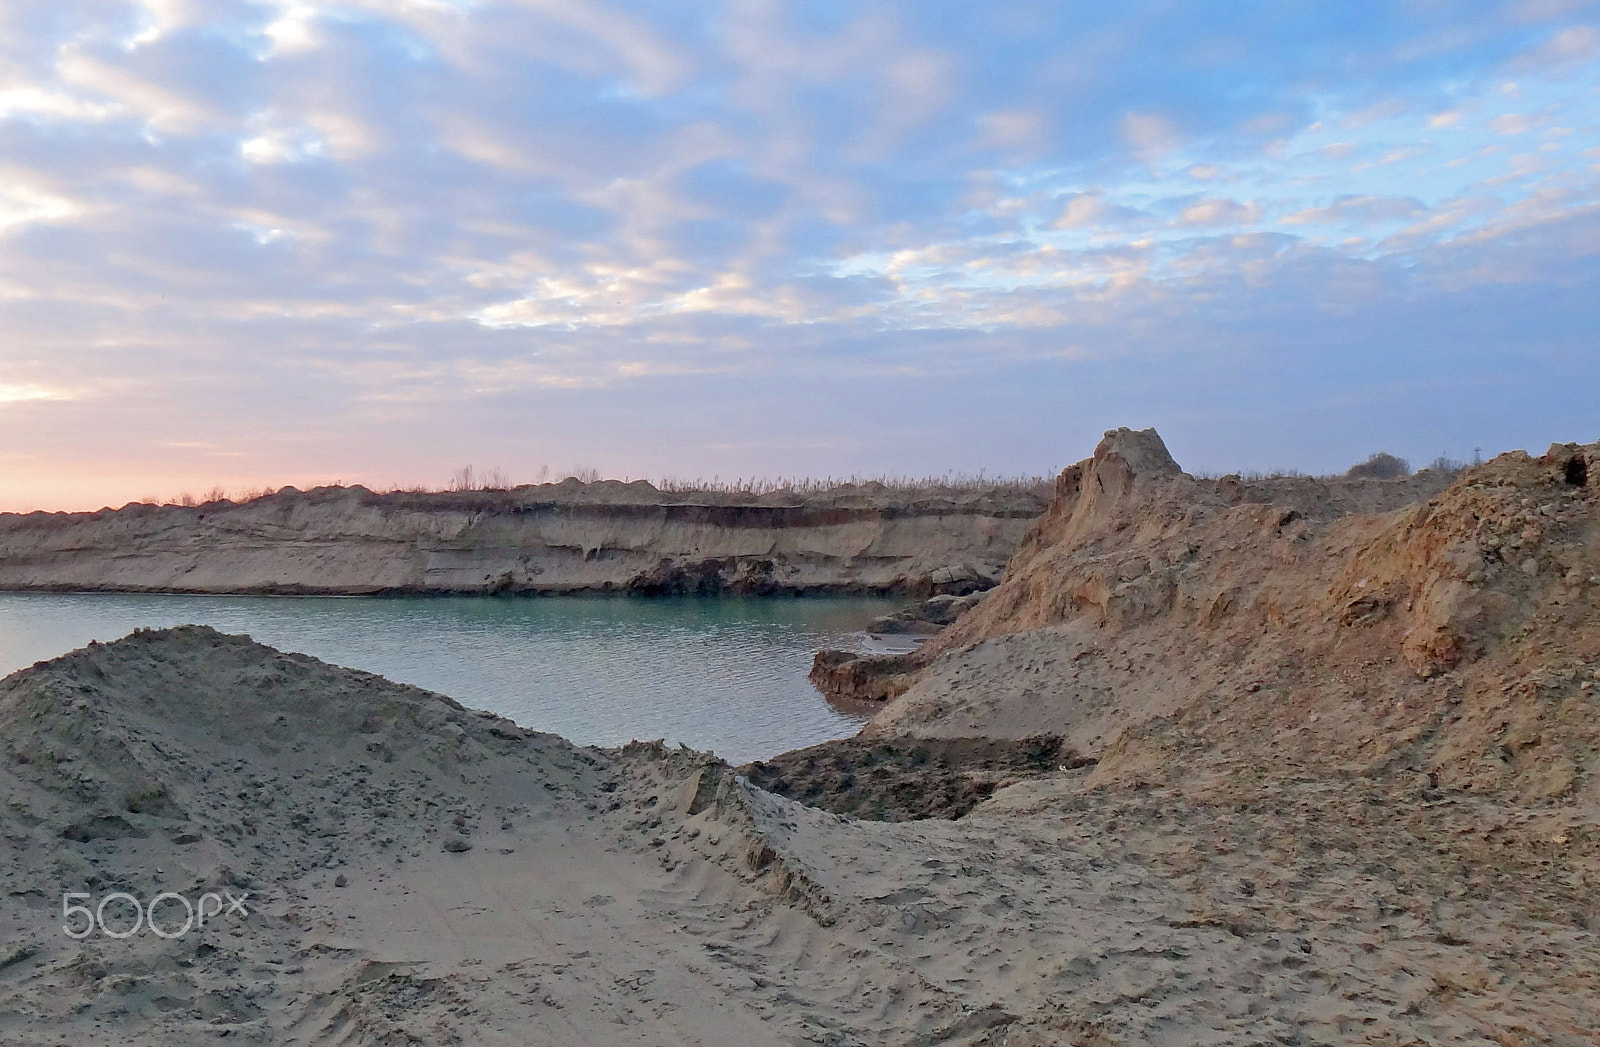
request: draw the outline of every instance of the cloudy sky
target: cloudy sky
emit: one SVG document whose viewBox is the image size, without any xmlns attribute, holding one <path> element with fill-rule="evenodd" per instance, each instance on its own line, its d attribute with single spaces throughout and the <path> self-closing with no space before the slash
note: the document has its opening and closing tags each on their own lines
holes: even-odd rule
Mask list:
<svg viewBox="0 0 1600 1047">
<path fill-rule="evenodd" d="M 1352 0 L 1075 3 L 500 0 L 5 0 L 0 5 L 0 508 L 85 508 L 218 485 L 441 482 L 467 461 L 524 480 L 588 465 L 619 477 L 1049 472 L 1086 454 L 1105 427 L 1156 425 L 1187 468 L 1335 470 L 1381 448 L 1423 461 L 1600 435 L 1600 4 L 1579 0 Z"/>
</svg>

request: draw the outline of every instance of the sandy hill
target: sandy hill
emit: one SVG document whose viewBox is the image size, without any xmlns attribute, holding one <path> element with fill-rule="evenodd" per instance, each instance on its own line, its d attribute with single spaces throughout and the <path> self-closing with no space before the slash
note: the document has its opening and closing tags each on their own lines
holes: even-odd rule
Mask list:
<svg viewBox="0 0 1600 1047">
<path fill-rule="evenodd" d="M 1600 445 L 1557 444 L 1542 456 L 1507 453 L 1431 490 L 1397 482 L 1202 480 L 1183 474 L 1153 431 L 1116 430 L 1059 480 L 1055 500 L 1014 556 L 1002 583 L 912 656 L 818 658 L 818 682 L 848 697 L 890 700 L 860 738 L 906 749 L 920 740 L 1060 738 L 1063 757 L 1093 769 L 1000 792 L 973 817 L 1010 809 L 1074 823 L 1089 837 L 1119 836 L 1173 879 L 1211 897 L 1214 917 L 1244 933 L 1369 928 L 1365 948 L 1413 981 L 1411 1002 L 1305 1037 L 1304 1042 L 1591 1043 L 1600 1025 L 1600 951 L 1600 525 Z M 1317 973 L 1329 1000 L 1356 995 L 1348 974 Z"/>
<path fill-rule="evenodd" d="M 197 627 L 141 632 L 20 671 L 0 684 L 0 886 L 8 897 L 0 962 L 0 1041 L 8 1044 L 111 1043 L 162 1046 L 230 1041 L 264 1044 L 642 1044 L 812 1043 L 850 1032 L 851 1042 L 902 1042 L 965 1026 L 962 1001 L 850 935 L 825 931 L 815 900 L 770 848 L 757 818 L 782 826 L 785 814 L 758 811 L 742 787 L 698 755 L 645 744 L 617 752 L 582 749 L 420 690 Z M 70 938 L 64 931 L 62 894 L 81 891 L 91 909 L 118 891 L 147 902 L 166 890 L 197 904 L 205 892 L 245 899 L 245 913 L 223 913 L 182 935 Z M 118 900 L 107 910 L 106 925 L 118 933 L 133 926 L 132 908 Z M 168 933 L 185 923 L 181 902 L 167 901 L 159 916 Z"/>
<path fill-rule="evenodd" d="M 1539 459 L 1515 452 L 1468 471 L 1440 491 L 1419 493 L 1413 481 L 1284 481 L 1251 485 L 1230 477 L 1207 482 L 1181 473 L 1154 432 L 1115 431 L 1058 481 L 1056 498 L 1010 564 L 1003 582 L 913 657 L 853 663 L 841 677 L 846 688 L 901 694 L 876 720 L 870 733 L 930 736 L 1063 734 L 1078 751 L 1101 760 L 1097 781 L 1165 778 L 1238 762 L 1302 762 L 1320 774 L 1358 774 L 1408 767 L 1428 776 L 1434 789 L 1505 792 L 1527 800 L 1595 798 L 1600 611 L 1600 445 L 1557 445 Z"/>
</svg>

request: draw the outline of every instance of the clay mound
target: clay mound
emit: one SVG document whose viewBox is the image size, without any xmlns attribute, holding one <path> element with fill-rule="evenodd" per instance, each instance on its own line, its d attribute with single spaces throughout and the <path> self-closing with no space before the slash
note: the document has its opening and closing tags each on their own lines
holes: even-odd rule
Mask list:
<svg viewBox="0 0 1600 1047">
<path fill-rule="evenodd" d="M 1202 776 L 1201 768 L 1298 767 L 1315 774 L 1414 769 L 1442 788 L 1505 790 L 1530 799 L 1594 793 L 1596 753 L 1600 751 L 1600 478 L 1600 445 L 1557 445 L 1541 458 L 1513 452 L 1467 472 L 1426 500 L 1380 514 L 1336 513 L 1328 492 L 1357 484 L 1369 503 L 1374 485 L 1395 484 L 1394 498 L 1416 493 L 1418 480 L 1244 483 L 1199 480 L 1177 471 L 1153 431 L 1109 433 L 1092 458 L 1063 472 L 1055 499 L 1008 567 L 1004 580 L 957 622 L 909 658 L 829 667 L 858 694 L 899 695 L 868 729 L 874 735 L 1023 737 L 1052 732 L 1102 762 L 1094 780 Z M 1291 499 L 1297 490 L 1314 496 L 1310 512 Z"/>
</svg>

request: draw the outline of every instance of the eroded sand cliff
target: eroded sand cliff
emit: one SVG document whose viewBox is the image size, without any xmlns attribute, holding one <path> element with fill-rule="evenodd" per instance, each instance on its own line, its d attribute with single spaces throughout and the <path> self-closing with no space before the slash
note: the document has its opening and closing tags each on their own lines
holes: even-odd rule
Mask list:
<svg viewBox="0 0 1600 1047">
<path fill-rule="evenodd" d="M 1094 456 L 1062 473 L 1056 499 L 1021 547 L 1001 584 L 978 599 L 973 609 L 908 659 L 855 667 L 863 677 L 902 693 L 869 729 L 878 734 L 1023 736 L 1055 732 L 1102 763 L 1097 778 L 1194 775 L 1194 758 L 1306 760 L 1328 774 L 1396 766 L 1421 767 L 1437 787 L 1511 791 L 1531 799 L 1593 788 L 1593 662 L 1600 649 L 1600 445 L 1557 445 L 1538 458 L 1516 451 L 1469 470 L 1433 495 L 1387 512 L 1348 511 L 1318 485 L 1257 495 L 1230 479 L 1201 482 L 1179 471 L 1154 432 L 1109 434 Z"/>
<path fill-rule="evenodd" d="M 378 495 L 359 487 L 280 492 L 239 505 L 223 501 L 195 507 L 135 505 L 92 513 L 0 514 L 0 589 L 212 593 L 469 593 L 634 591 L 644 593 L 965 592 L 992 584 L 1047 498 L 1027 491 L 950 492 L 913 498 L 874 484 L 841 487 L 815 494 L 701 498 L 666 495 L 645 482 L 568 482 L 504 491 Z"/>
</svg>

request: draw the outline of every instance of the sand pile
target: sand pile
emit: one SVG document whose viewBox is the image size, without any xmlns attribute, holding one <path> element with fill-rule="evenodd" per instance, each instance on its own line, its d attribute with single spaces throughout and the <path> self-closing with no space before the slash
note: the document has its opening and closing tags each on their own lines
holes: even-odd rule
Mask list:
<svg viewBox="0 0 1600 1047">
<path fill-rule="evenodd" d="M 20 947 L 0 979 L 54 984 L 65 991 L 32 998 L 13 1034 L 148 1021 L 170 1038 L 200 1019 L 214 1032 L 263 1028 L 280 972 L 307 964 L 306 949 L 289 947 L 308 921 L 303 886 L 344 883 L 452 849 L 495 848 L 502 837 L 576 819 L 593 810 L 604 760 L 550 735 L 532 735 L 506 720 L 465 710 L 449 699 L 198 627 L 143 632 L 21 671 L 0 682 L 0 758 L 5 846 L 0 882 L 13 902 L 9 931 Z M 86 893 L 91 908 L 118 891 L 147 903 L 163 891 L 184 896 L 163 904 L 160 927 L 174 929 L 204 894 L 249 898 L 245 911 L 167 941 L 145 929 L 122 941 L 98 931 L 79 944 L 62 932 L 65 892 Z M 107 925 L 119 932 L 135 924 L 134 907 L 118 901 L 106 909 Z"/>
<path fill-rule="evenodd" d="M 1508 453 L 1430 493 L 1411 482 L 1205 481 L 1183 474 L 1154 433 L 1118 430 L 1059 480 L 1056 499 L 996 587 L 952 626 L 909 657 L 821 659 L 816 677 L 855 696 L 892 699 L 854 745 L 1057 734 L 1094 769 L 1004 790 L 970 816 L 1030 834 L 1064 832 L 1158 870 L 1199 919 L 1249 940 L 1292 934 L 1319 958 L 1362 942 L 1341 971 L 1291 955 L 1324 994 L 1322 1018 L 1291 1000 L 1256 1001 L 1308 1042 L 1588 1043 L 1599 1024 L 1600 949 L 1600 487 L 1600 445 L 1555 445 L 1542 457 Z M 1094 1026 L 1143 1041 L 1114 1006 Z M 1001 814 L 1028 811 L 1026 830 Z"/>
<path fill-rule="evenodd" d="M 20 671 L 0 683 L 0 881 L 8 899 L 0 964 L 0 1042 L 22 1044 L 401 1044 L 971 1043 L 994 1024 L 987 993 L 931 980 L 917 960 L 876 944 L 871 927 L 915 924 L 896 898 L 875 900 L 859 921 L 846 893 L 825 894 L 809 877 L 808 847 L 783 844 L 806 809 L 748 787 L 707 756 L 645 744 L 610 753 L 578 748 L 421 691 L 198 627 L 140 633 Z M 183 903 L 169 897 L 157 911 L 165 937 L 134 927 L 133 899 L 145 905 L 160 895 L 227 899 L 230 907 L 187 929 Z M 62 902 L 101 911 L 101 924 L 81 940 Z"/>
<path fill-rule="evenodd" d="M 137 633 L 115 644 L 96 644 L 0 681 L 0 735 L 11 785 L 9 813 L 30 823 L 34 836 L 82 845 L 56 871 L 95 880 L 101 852 L 164 851 L 166 841 L 181 839 L 174 861 L 203 873 L 226 857 L 236 878 L 279 879 L 342 865 L 356 850 L 395 850 L 401 837 L 411 844 L 473 833 L 533 804 L 542 815 L 567 808 L 595 792 L 597 758 L 552 735 L 532 735 L 506 719 L 466 710 L 448 698 L 299 655 L 279 652 L 202 626 Z"/>
<path fill-rule="evenodd" d="M 1538 459 L 1516 452 L 1475 468 L 1426 500 L 1378 514 L 1332 513 L 1329 499 L 1257 501 L 1284 493 L 1232 479 L 1201 481 L 1180 472 L 1153 432 L 1108 434 L 1095 456 L 1062 474 L 1056 500 L 1010 564 L 1005 580 L 957 622 L 911 656 L 830 664 L 824 669 L 856 695 L 902 695 L 871 726 L 873 735 L 1024 737 L 1052 733 L 1101 763 L 1096 780 L 1164 779 L 1179 768 L 1192 777 L 1200 764 L 1304 762 L 1325 774 L 1411 767 L 1448 789 L 1510 791 L 1524 799 L 1594 797 L 1600 720 L 1600 485 L 1586 463 L 1600 463 L 1600 445 L 1559 445 Z"/>
</svg>

